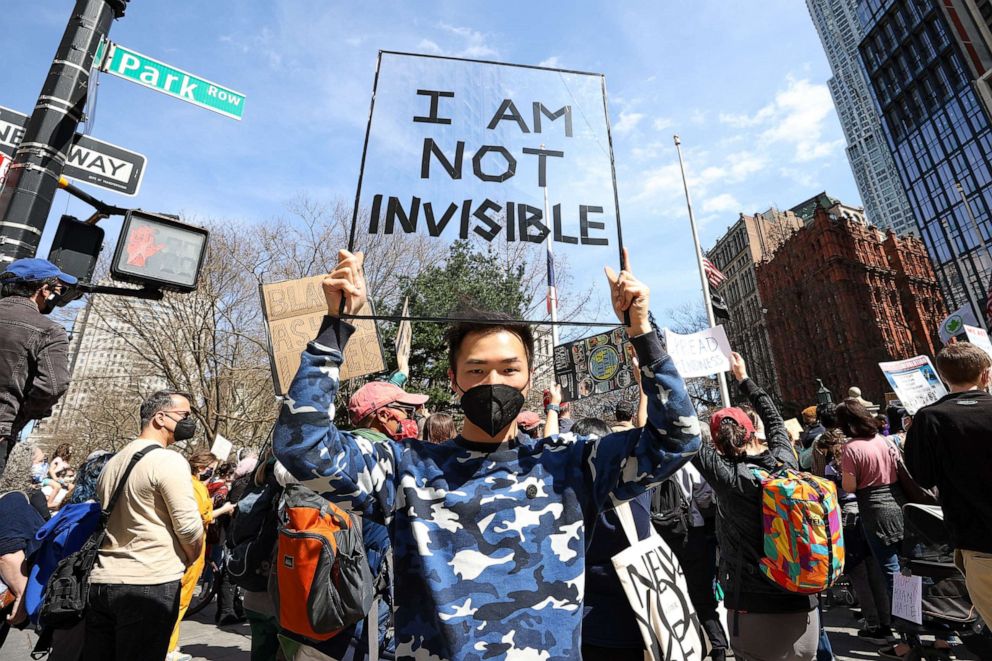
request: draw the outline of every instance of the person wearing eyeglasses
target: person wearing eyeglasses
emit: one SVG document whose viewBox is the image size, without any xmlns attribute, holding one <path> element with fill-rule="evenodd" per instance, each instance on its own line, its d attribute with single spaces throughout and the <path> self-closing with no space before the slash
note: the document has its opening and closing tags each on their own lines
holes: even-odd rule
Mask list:
<svg viewBox="0 0 992 661">
<path fill-rule="evenodd" d="M 65 288 L 76 283 L 76 279 L 44 259 L 27 258 L 12 261 L 0 275 L 0 389 L 0 474 L 2 474 L 8 456 L 21 431 L 29 421 L 49 416 L 53 407 L 64 394 L 69 383 L 68 338 L 65 329 L 47 316 L 54 308 Z"/>
<path fill-rule="evenodd" d="M 119 451 L 106 465 L 97 484 L 97 493 L 101 506 L 105 509 L 135 454 L 150 447 L 154 448 L 135 464 L 111 513 L 106 528 L 106 535 L 90 578 L 91 587 L 87 605 L 83 661 L 111 659 L 134 661 L 161 661 L 166 658 L 170 637 L 180 609 L 180 582 L 186 569 L 201 557 L 204 527 L 192 484 L 190 465 L 180 452 L 156 451 L 195 436 L 196 422 L 188 395 L 172 391 L 158 391 L 144 401 L 140 407 L 141 431 L 137 438 Z"/>
</svg>

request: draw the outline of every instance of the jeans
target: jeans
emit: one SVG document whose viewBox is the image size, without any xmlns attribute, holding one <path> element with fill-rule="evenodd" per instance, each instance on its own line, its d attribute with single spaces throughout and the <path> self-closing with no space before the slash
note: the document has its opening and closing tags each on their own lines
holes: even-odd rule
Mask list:
<svg viewBox="0 0 992 661">
<path fill-rule="evenodd" d="M 179 613 L 180 581 L 176 580 L 167 583 L 152 585 L 91 584 L 85 621 L 85 639 L 82 657 L 83 661 L 162 661 L 167 654 L 170 635 Z"/>
<path fill-rule="evenodd" d="M 819 630 L 818 645 L 816 655 L 816 661 L 833 661 L 834 657 L 829 639 L 823 620 L 822 607 L 819 600 L 817 605 L 819 624 Z"/>
<path fill-rule="evenodd" d="M 901 545 L 901 541 L 894 542 L 890 544 L 883 544 L 874 534 L 866 533 L 867 540 L 873 554 L 877 560 L 882 572 L 886 583 L 887 595 L 891 598 L 894 580 L 894 575 L 900 572 L 899 554 L 898 553 Z"/>
</svg>

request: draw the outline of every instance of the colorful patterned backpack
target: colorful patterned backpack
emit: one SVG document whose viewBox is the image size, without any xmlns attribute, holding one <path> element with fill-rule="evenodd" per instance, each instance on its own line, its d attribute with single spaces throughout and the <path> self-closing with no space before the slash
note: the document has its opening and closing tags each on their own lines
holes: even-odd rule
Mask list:
<svg viewBox="0 0 992 661">
<path fill-rule="evenodd" d="M 842 531 L 842 516 L 835 485 L 829 480 L 791 469 L 779 468 L 771 472 L 752 467 L 752 471 L 762 485 L 763 555 L 759 563 L 761 573 L 787 591 L 802 594 L 814 594 L 832 586 L 843 572 L 845 553 Z"/>
</svg>

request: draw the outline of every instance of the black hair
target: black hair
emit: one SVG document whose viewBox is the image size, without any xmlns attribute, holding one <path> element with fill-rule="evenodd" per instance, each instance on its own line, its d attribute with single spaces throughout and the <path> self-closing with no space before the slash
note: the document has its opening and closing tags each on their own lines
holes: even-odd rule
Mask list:
<svg viewBox="0 0 992 661">
<path fill-rule="evenodd" d="M 167 409 L 173 405 L 173 397 L 178 396 L 183 397 L 192 402 L 191 398 L 187 393 L 171 390 L 161 390 L 152 394 L 143 401 L 140 408 L 140 422 L 142 430 L 149 425 L 156 414 Z"/>
<path fill-rule="evenodd" d="M 579 419 L 572 427 L 571 432 L 579 436 L 586 436 L 595 435 L 601 438 L 611 433 L 609 427 L 606 422 L 598 418 L 590 417 Z"/>
<path fill-rule="evenodd" d="M 825 404 L 821 404 L 817 406 L 817 419 L 824 428 L 829 429 L 837 428 L 838 424 L 837 419 L 837 405 L 830 403 Z"/>
<path fill-rule="evenodd" d="M 0 297 L 17 297 L 32 298 L 43 286 L 55 287 L 59 282 L 58 278 L 54 277 L 40 280 L 32 280 L 28 281 L 20 280 L 13 280 L 17 277 L 12 274 L 4 274 L 0 279 Z"/>
<path fill-rule="evenodd" d="M 456 368 L 458 355 L 465 337 L 472 333 L 479 333 L 485 335 L 505 331 L 517 336 L 524 346 L 528 370 L 533 366 L 534 342 L 533 334 L 529 325 L 515 321 L 509 315 L 499 312 L 470 311 L 459 313 L 467 319 L 454 322 L 448 328 L 445 334 L 445 338 L 448 350 L 449 367 L 454 371 Z M 492 319 L 494 323 L 479 322 L 471 319 Z"/>
<path fill-rule="evenodd" d="M 900 433 L 905 431 L 902 420 L 907 413 L 907 411 L 903 406 L 894 404 L 887 407 L 886 411 L 886 415 L 889 425 L 889 433 L 891 434 Z"/>
<path fill-rule="evenodd" d="M 622 400 L 616 404 L 614 415 L 615 419 L 619 422 L 623 422 L 632 421 L 634 414 L 634 406 L 629 402 Z"/>
</svg>

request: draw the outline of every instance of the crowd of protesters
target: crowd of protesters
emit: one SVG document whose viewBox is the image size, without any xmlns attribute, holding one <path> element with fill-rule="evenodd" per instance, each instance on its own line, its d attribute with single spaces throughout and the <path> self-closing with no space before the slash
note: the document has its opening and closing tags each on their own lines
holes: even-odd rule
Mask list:
<svg viewBox="0 0 992 661">
<path fill-rule="evenodd" d="M 457 415 L 404 388 L 409 378 L 408 356 L 398 355 L 399 368 L 388 380 L 365 383 L 346 401 L 348 426 L 334 425 L 339 369 L 352 327 L 338 315 L 360 310 L 366 297 L 361 255 L 341 252 L 339 265 L 323 282 L 329 311 L 317 337 L 307 346 L 273 432 L 271 445 L 227 463 L 206 450 L 188 450 L 197 432 L 192 400 L 182 392 L 158 391 L 142 402 L 136 439 L 114 453 L 99 451 L 79 458 L 69 443 L 48 451 L 27 440 L 15 442 L 26 415 L 0 397 L 0 429 L 0 569 L 1 647 L 10 627 L 35 627 L 51 659 L 185 660 L 179 641 L 184 616 L 197 594 L 216 585 L 218 627 L 249 623 L 252 661 L 323 659 L 643 659 L 650 646 L 612 560 L 633 543 L 660 534 L 682 568 L 686 595 L 707 646 L 692 658 L 817 661 L 834 659 L 822 616 L 827 594 L 786 590 L 760 569 L 768 550 L 763 521 L 766 476 L 783 471 L 822 478 L 835 494 L 843 528 L 844 574 L 864 619 L 858 636 L 875 645 L 879 658 L 911 658 L 924 644 L 945 655 L 962 640 L 954 627 L 924 632 L 893 616 L 893 585 L 906 564 L 904 507 L 922 492 L 939 502 L 969 604 L 986 621 L 992 614 L 992 468 L 992 403 L 989 355 L 967 342 L 947 345 L 935 360 L 951 394 L 911 415 L 895 401 L 881 415 L 853 389 L 843 401 L 802 410 L 803 432 L 793 438 L 771 397 L 749 377 L 743 357 L 732 353 L 731 372 L 741 406 L 703 411 L 692 402 L 649 314 L 649 289 L 628 271 L 607 272 L 615 308 L 636 354 L 633 373 L 642 390 L 638 403 L 621 401 L 603 415 L 574 420 L 558 386 L 548 390 L 543 410 L 524 410 L 534 369 L 532 330 L 510 319 L 454 323 L 445 335 L 451 387 L 460 406 Z M 19 340 L 30 351 L 60 352 L 62 339 L 43 319 L 47 300 L 67 280 L 42 259 L 7 270 L 0 309 L 31 321 Z M 84 610 L 74 626 L 46 627 L 44 614 L 52 578 L 94 538 L 99 540 Z M 42 410 L 64 389 L 49 357 L 50 377 L 29 372 L 0 375 L 0 389 L 29 393 L 27 409 Z M 331 538 L 340 561 L 329 571 L 319 560 Z M 297 553 L 299 539 L 320 540 L 315 553 Z M 312 569 L 303 598 L 293 579 Z"/>
</svg>

